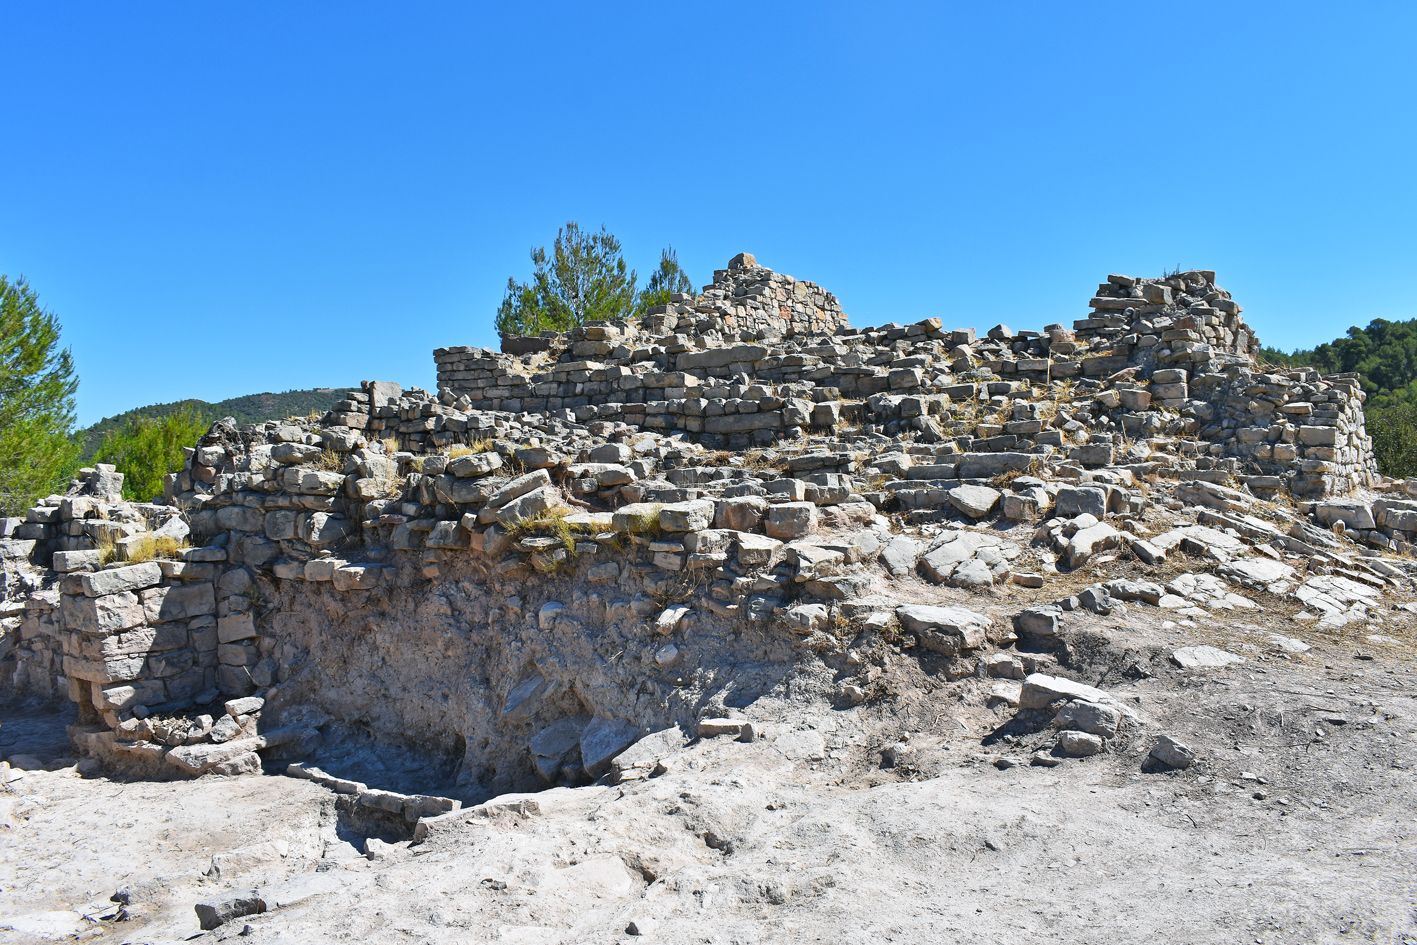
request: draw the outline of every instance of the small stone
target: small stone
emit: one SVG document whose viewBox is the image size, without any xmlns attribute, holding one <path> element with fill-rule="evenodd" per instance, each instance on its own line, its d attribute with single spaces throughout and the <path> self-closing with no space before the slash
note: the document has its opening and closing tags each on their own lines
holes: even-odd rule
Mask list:
<svg viewBox="0 0 1417 945">
<path fill-rule="evenodd" d="M 666 608 L 655 620 L 655 632 L 659 635 L 664 636 L 673 633 L 680 625 L 684 619 L 691 611 L 689 606 L 677 604 Z"/>
<path fill-rule="evenodd" d="M 1064 754 L 1070 757 L 1086 757 L 1100 753 L 1103 749 L 1105 743 L 1101 737 L 1085 732 L 1068 730 L 1060 733 L 1058 737 L 1058 748 Z"/>
<path fill-rule="evenodd" d="M 227 701 L 224 706 L 226 713 L 234 718 L 255 713 L 261 710 L 265 701 L 262 697 L 249 696 Z"/>
<path fill-rule="evenodd" d="M 197 902 L 194 907 L 202 930 L 214 929 L 233 919 L 266 912 L 266 903 L 254 889 L 221 897 L 217 897 Z"/>
<path fill-rule="evenodd" d="M 1196 754 L 1190 747 L 1166 735 L 1160 735 L 1156 740 L 1149 754 L 1148 758 L 1164 769 L 1177 770 L 1189 767 L 1196 760 Z"/>
<path fill-rule="evenodd" d="M 1018 706 L 1023 688 L 1020 682 L 1009 680 L 995 682 L 991 687 L 987 702 L 989 707 L 1001 706 L 1014 707 Z"/>
<path fill-rule="evenodd" d="M 646 917 L 638 917 L 629 921 L 625 930 L 627 935 L 638 936 L 652 935 L 655 930 L 657 925 L 655 921 Z"/>
<path fill-rule="evenodd" d="M 726 735 L 730 735 L 736 738 L 742 735 L 744 724 L 743 720 L 723 718 L 709 718 L 699 720 L 697 730 L 699 737 L 704 738 L 711 738 Z"/>
</svg>

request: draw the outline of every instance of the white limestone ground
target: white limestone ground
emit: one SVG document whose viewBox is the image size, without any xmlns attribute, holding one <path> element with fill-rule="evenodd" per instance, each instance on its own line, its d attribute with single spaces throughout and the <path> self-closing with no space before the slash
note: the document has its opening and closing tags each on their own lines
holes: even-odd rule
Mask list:
<svg viewBox="0 0 1417 945">
<path fill-rule="evenodd" d="M 0 749 L 19 765 L 3 796 L 2 942 L 92 941 L 177 942 L 199 931 L 195 904 L 254 889 L 272 909 L 232 920 L 205 935 L 215 940 L 293 943 L 366 941 L 555 943 L 618 941 L 729 943 L 839 941 L 843 930 L 882 941 L 933 942 L 956 936 L 1003 943 L 1024 935 L 1100 943 L 1185 942 L 1412 941 L 1417 934 L 1417 831 L 1409 814 L 1417 798 L 1417 701 L 1410 653 L 1375 651 L 1344 638 L 1321 640 L 1302 658 L 1267 645 L 1263 628 L 1226 621 L 1207 628 L 1215 643 L 1249 655 L 1246 664 L 1183 671 L 1164 657 L 1194 633 L 1139 621 L 1138 606 L 1080 628 L 1073 645 L 1093 653 L 1084 671 L 1134 716 L 1104 754 L 1051 767 L 1027 764 L 1031 734 L 1009 735 L 1010 709 L 985 710 L 976 697 L 948 698 L 949 683 L 897 664 L 888 697 L 842 711 L 777 695 L 745 711 L 759 734 L 751 744 L 721 736 L 651 753 L 667 770 L 625 782 L 510 796 L 422 821 L 417 840 L 383 843 L 341 826 L 333 794 L 302 779 L 270 776 L 157 783 L 80 776 L 75 768 L 40 769 L 68 751 L 50 713 L 6 713 Z M 1151 732 L 1160 728 L 1200 750 L 1197 762 L 1181 772 L 1142 772 Z M 1137 658 L 1155 675 L 1121 680 L 1114 668 Z M 122 888 L 130 899 L 119 914 L 108 898 Z"/>
</svg>

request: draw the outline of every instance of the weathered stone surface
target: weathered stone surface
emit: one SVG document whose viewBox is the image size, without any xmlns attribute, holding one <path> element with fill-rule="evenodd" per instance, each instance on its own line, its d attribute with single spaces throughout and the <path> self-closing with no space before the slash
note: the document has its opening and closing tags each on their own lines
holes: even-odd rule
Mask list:
<svg viewBox="0 0 1417 945">
<path fill-rule="evenodd" d="M 155 586 L 162 581 L 161 569 L 157 562 L 142 563 L 107 569 L 78 575 L 79 585 L 86 596 L 96 597 L 128 591 L 133 591 Z"/>
<path fill-rule="evenodd" d="M 497 489 L 488 497 L 486 504 L 489 508 L 497 509 L 535 490 L 551 487 L 550 475 L 543 469 L 539 469 L 512 479 Z"/>
<path fill-rule="evenodd" d="M 1107 509 L 1107 491 L 1097 486 L 1080 486 L 1078 487 L 1063 487 L 1058 490 L 1056 498 L 1056 511 L 1058 515 L 1070 518 L 1085 514 L 1090 514 L 1099 520 L 1105 517 Z"/>
<path fill-rule="evenodd" d="M 1081 701 L 1115 706 L 1115 700 L 1102 690 L 1064 678 L 1040 673 L 1032 673 L 1025 678 L 1019 704 L 1022 709 L 1043 709 L 1056 702 Z"/>
<path fill-rule="evenodd" d="M 1114 707 L 1101 703 L 1078 700 L 1074 700 L 1066 703 L 1055 716 L 1055 723 L 1061 729 L 1083 732 L 1103 738 L 1109 738 L 1115 735 L 1122 718 L 1121 712 Z"/>
<path fill-rule="evenodd" d="M 789 502 L 770 506 L 767 514 L 766 529 L 768 536 L 785 541 L 790 541 L 807 536 L 815 529 L 818 515 L 816 506 L 809 502 Z"/>
<path fill-rule="evenodd" d="M 1100 753 L 1104 748 L 1104 740 L 1097 735 L 1081 731 L 1066 730 L 1059 733 L 1058 740 L 1058 747 L 1061 753 L 1070 757 L 1086 757 Z"/>
<path fill-rule="evenodd" d="M 906 536 L 897 536 L 884 545 L 880 554 L 881 562 L 891 574 L 898 577 L 913 573 L 918 563 L 922 547 L 917 541 Z"/>
<path fill-rule="evenodd" d="M 962 485 L 948 491 L 949 503 L 971 519 L 982 519 L 992 514 L 997 507 L 1002 494 L 997 490 L 989 487 L 976 485 Z"/>
<path fill-rule="evenodd" d="M 152 623 L 176 620 L 186 620 L 216 613 L 216 599 L 213 585 L 210 581 L 190 584 L 153 588 L 143 591 L 141 595 L 147 620 Z"/>
<path fill-rule="evenodd" d="M 968 587 L 988 586 L 1006 578 L 1009 572 L 1009 562 L 1020 553 L 1018 546 L 996 535 L 980 532 L 956 530 L 941 535 L 919 559 L 920 570 L 929 579 L 937 583 Z"/>
<path fill-rule="evenodd" d="M 953 653 L 977 649 L 985 644 L 987 631 L 992 622 L 988 617 L 962 607 L 945 607 L 922 605 L 902 605 L 896 609 L 896 615 L 905 631 L 917 635 L 925 647 L 942 652 Z"/>
<path fill-rule="evenodd" d="M 1072 536 L 1066 547 L 1066 563 L 1071 568 L 1078 568 L 1085 564 L 1094 556 L 1102 551 L 1120 547 L 1122 540 L 1121 533 L 1104 521 L 1081 529 Z"/>
<path fill-rule="evenodd" d="M 510 526 L 540 515 L 554 508 L 561 507 L 563 503 L 559 494 L 554 488 L 548 485 L 518 495 L 496 509 L 495 518 L 499 525 Z"/>
<path fill-rule="evenodd" d="M 465 455 L 449 460 L 446 467 L 447 473 L 460 478 L 465 478 L 485 476 L 502 468 L 503 462 L 501 455 L 495 452 L 485 452 L 475 454 Z"/>
<path fill-rule="evenodd" d="M 714 519 L 715 505 L 712 500 L 695 500 L 661 505 L 659 512 L 659 528 L 667 532 L 691 532 L 708 528 Z"/>
<path fill-rule="evenodd" d="M 1164 769 L 1177 770 L 1189 767 L 1196 760 L 1196 754 L 1190 747 L 1167 735 L 1159 735 L 1149 753 L 1148 759 Z"/>
<path fill-rule="evenodd" d="M 1179 667 L 1185 669 L 1212 669 L 1221 668 L 1245 661 L 1241 656 L 1209 645 L 1199 645 L 1179 648 L 1171 654 L 1171 660 Z"/>
<path fill-rule="evenodd" d="M 334 569 L 331 578 L 335 589 L 340 591 L 365 590 L 378 586 L 383 576 L 383 567 L 375 565 L 347 564 Z"/>
<path fill-rule="evenodd" d="M 213 930 L 234 919 L 260 914 L 266 912 L 266 902 L 255 889 L 242 892 L 229 893 L 203 900 L 195 904 L 195 910 L 201 930 Z"/>
<path fill-rule="evenodd" d="M 582 764 L 586 774 L 591 777 L 598 777 L 609 769 L 612 758 L 619 754 L 635 741 L 641 733 L 640 728 L 623 720 L 596 717 L 583 730 L 579 741 Z"/>
</svg>

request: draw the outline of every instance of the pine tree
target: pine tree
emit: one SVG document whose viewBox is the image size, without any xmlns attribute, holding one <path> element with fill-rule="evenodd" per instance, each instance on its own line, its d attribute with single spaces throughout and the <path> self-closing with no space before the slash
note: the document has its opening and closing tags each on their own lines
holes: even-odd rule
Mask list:
<svg viewBox="0 0 1417 945">
<path fill-rule="evenodd" d="M 74 421 L 74 396 L 78 384 L 69 350 L 59 348 L 60 326 L 55 316 L 41 307 L 36 293 L 22 277 L 13 282 L 0 274 L 0 514 L 19 515 L 38 499 L 59 489 L 73 469 L 80 447 L 69 437 Z"/>
<path fill-rule="evenodd" d="M 693 284 L 682 268 L 673 247 L 669 246 L 662 251 L 659 266 L 651 276 L 639 298 L 636 308 L 637 314 L 643 316 L 650 308 L 668 303 L 673 295 L 679 293 L 692 293 Z"/>
<path fill-rule="evenodd" d="M 510 277 L 496 319 L 496 327 L 503 337 L 534 335 L 544 331 L 565 331 L 588 322 L 624 317 L 632 313 L 636 298 L 636 273 L 628 268 L 622 257 L 620 241 L 602 226 L 598 233 L 583 232 L 575 222 L 568 222 L 558 233 L 550 253 L 543 247 L 531 250 L 534 271 L 530 283 L 520 283 Z"/>
</svg>

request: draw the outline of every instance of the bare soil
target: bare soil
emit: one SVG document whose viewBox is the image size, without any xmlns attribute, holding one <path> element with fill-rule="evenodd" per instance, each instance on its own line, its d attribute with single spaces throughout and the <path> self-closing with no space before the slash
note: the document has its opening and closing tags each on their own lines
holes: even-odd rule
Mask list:
<svg viewBox="0 0 1417 945">
<path fill-rule="evenodd" d="M 1029 763 L 1052 734 L 1013 722 L 1013 710 L 986 708 L 989 680 L 946 681 L 911 653 L 892 656 L 885 686 L 862 707 L 835 710 L 782 693 L 748 709 L 764 733 L 755 743 L 701 740 L 667 760 L 668 772 L 644 781 L 506 797 L 426 823 L 421 842 L 371 843 L 340 818 L 332 795 L 309 782 L 277 776 L 158 783 L 113 781 L 70 758 L 59 708 L 9 705 L 0 716 L 0 753 L 16 767 L 0 799 L 0 943 L 235 941 L 271 943 L 841 942 L 1298 943 L 1417 943 L 1417 668 L 1407 647 L 1371 647 L 1353 634 L 1321 634 L 1249 611 L 1186 625 L 1153 608 L 1137 606 L 1075 619 L 1064 640 L 1068 674 L 1103 687 L 1138 714 L 1103 755 L 1046 767 Z M 279 907 L 200 933 L 194 902 L 257 887 Z M 1165 655 L 1199 637 L 1246 657 L 1240 665 L 1186 674 Z M 1155 735 L 1164 731 L 1196 748 L 1200 760 L 1184 772 L 1146 773 L 1142 765 Z M 1282 654 L 1267 639 L 1270 631 L 1307 639 L 1315 647 L 1303 655 Z"/>
</svg>

